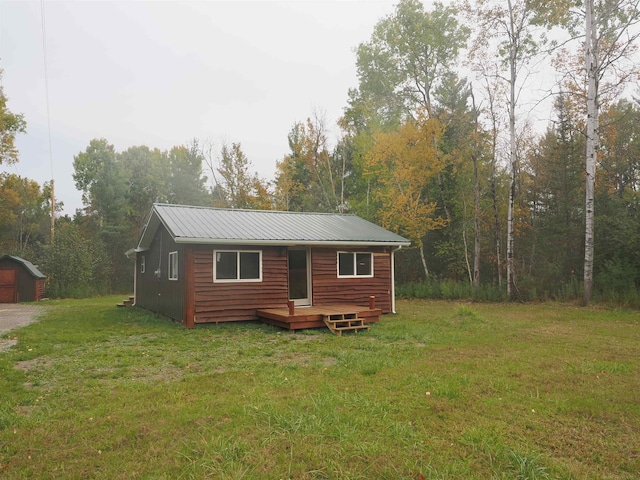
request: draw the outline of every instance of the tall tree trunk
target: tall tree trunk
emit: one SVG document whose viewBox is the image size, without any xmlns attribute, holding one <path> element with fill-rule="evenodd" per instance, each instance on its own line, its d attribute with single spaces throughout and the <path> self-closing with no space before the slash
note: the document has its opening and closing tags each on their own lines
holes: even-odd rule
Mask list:
<svg viewBox="0 0 640 480">
<path fill-rule="evenodd" d="M 447 201 L 446 202 L 445 189 L 444 181 L 441 171 L 437 175 L 441 198 L 442 203 L 445 214 L 445 218 L 450 225 L 451 220 L 451 216 Z"/>
<path fill-rule="evenodd" d="M 340 196 L 340 200 L 339 213 L 343 214 L 345 210 L 344 195 L 345 186 L 346 168 L 346 148 L 343 143 L 342 150 L 342 166 L 341 173 Z"/>
<path fill-rule="evenodd" d="M 497 199 L 497 193 L 495 173 L 496 165 L 495 152 L 492 159 L 491 174 L 491 194 L 493 207 L 494 225 L 494 235 L 496 258 L 496 265 L 498 277 L 498 285 L 501 287 L 503 283 L 502 258 L 501 239 L 501 227 Z"/>
<path fill-rule="evenodd" d="M 585 5 L 586 10 L 585 35 L 586 68 L 588 81 L 587 100 L 586 153 L 585 216 L 585 246 L 584 269 L 584 289 L 583 304 L 587 305 L 592 297 L 594 245 L 594 192 L 598 141 L 598 73 L 599 68 L 598 61 L 596 21 L 594 7 L 594 0 L 586 0 Z"/>
<path fill-rule="evenodd" d="M 476 151 L 472 152 L 473 168 L 474 194 L 474 241 L 473 264 L 473 269 L 472 286 L 477 289 L 480 284 L 480 257 L 481 253 L 480 230 L 480 193 L 478 167 L 478 156 Z M 472 87 L 470 90 L 473 108 L 475 130 L 474 135 L 479 135 L 478 116 Z M 479 150 L 478 142 L 476 140 L 474 148 Z"/>
<path fill-rule="evenodd" d="M 507 294 L 508 300 L 513 300 L 515 296 L 514 239 L 515 198 L 516 192 L 517 163 L 516 146 L 515 126 L 516 122 L 515 105 L 516 100 L 515 96 L 517 73 L 516 67 L 517 59 L 517 46 L 514 39 L 511 38 L 509 63 L 510 71 L 509 86 L 510 90 L 509 105 L 509 124 L 510 146 L 510 165 L 511 175 L 509 191 L 507 226 Z M 510 0 L 508 2 L 510 16 L 511 32 L 515 32 L 513 12 L 513 8 Z"/>
<path fill-rule="evenodd" d="M 427 266 L 426 259 L 424 253 L 424 247 L 421 243 L 418 247 L 420 252 L 421 260 L 423 267 L 425 275 L 426 280 L 429 276 L 429 272 Z"/>
<path fill-rule="evenodd" d="M 513 300 L 515 297 L 514 260 L 514 217 L 515 195 L 516 184 L 515 177 L 515 170 L 516 166 L 515 162 L 512 162 L 511 167 L 512 172 L 511 177 L 509 191 L 508 218 L 507 219 L 507 294 L 508 300 Z"/>
<path fill-rule="evenodd" d="M 495 109 L 495 101 L 492 91 L 487 81 L 486 89 L 488 96 L 490 117 L 492 130 L 490 160 L 490 191 L 492 203 L 494 231 L 494 242 L 496 258 L 496 267 L 499 287 L 503 286 L 502 252 L 501 245 L 501 226 L 498 205 L 496 181 L 496 164 L 497 162 L 496 157 L 498 130 L 498 118 Z"/>
<path fill-rule="evenodd" d="M 481 250 L 480 227 L 480 193 L 478 169 L 478 158 L 474 153 L 473 157 L 474 175 L 474 247 L 473 278 L 472 285 L 476 288 L 480 286 L 480 264 Z"/>
<path fill-rule="evenodd" d="M 467 269 L 470 284 L 473 285 L 473 275 L 469 261 L 468 254 L 468 248 L 466 236 L 466 213 L 465 215 L 465 220 L 463 228 L 463 242 L 465 262 Z"/>
<path fill-rule="evenodd" d="M 462 230 L 463 244 L 465 263 L 470 284 L 473 287 L 475 287 L 474 280 L 474 276 L 475 272 L 472 269 L 469 261 L 467 237 L 467 211 L 466 202 L 464 194 L 462 194 L 463 216 L 463 226 Z M 475 266 L 475 257 L 476 253 L 474 244 L 474 268 Z M 474 229 L 476 224 L 476 218 L 474 215 Z M 477 238 L 477 231 L 474 237 Z"/>
</svg>

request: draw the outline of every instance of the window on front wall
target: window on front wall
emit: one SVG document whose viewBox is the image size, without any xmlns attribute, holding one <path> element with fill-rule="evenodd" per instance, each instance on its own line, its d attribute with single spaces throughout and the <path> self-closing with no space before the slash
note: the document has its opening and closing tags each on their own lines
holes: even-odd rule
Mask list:
<svg viewBox="0 0 640 480">
<path fill-rule="evenodd" d="M 214 282 L 235 282 L 239 281 L 246 282 L 257 282 L 262 281 L 262 251 L 239 251 L 219 250 L 214 252 Z"/>
<path fill-rule="evenodd" d="M 338 252 L 338 277 L 350 278 L 355 277 L 373 277 L 373 258 L 371 253 L 349 252 Z"/>
<path fill-rule="evenodd" d="M 178 252 L 174 251 L 169 253 L 168 270 L 168 280 L 178 280 Z"/>
<path fill-rule="evenodd" d="M 146 269 L 146 260 L 144 255 L 142 255 L 140 261 L 140 273 L 143 274 L 145 273 Z"/>
</svg>

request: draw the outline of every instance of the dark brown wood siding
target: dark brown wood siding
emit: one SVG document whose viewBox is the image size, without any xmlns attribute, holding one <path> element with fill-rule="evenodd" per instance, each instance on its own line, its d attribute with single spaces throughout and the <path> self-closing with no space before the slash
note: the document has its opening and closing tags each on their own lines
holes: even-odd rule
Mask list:
<svg viewBox="0 0 640 480">
<path fill-rule="evenodd" d="M 160 227 L 157 231 L 148 251 L 136 253 L 136 304 L 142 307 L 173 319 L 182 322 L 184 317 L 184 286 L 185 282 L 184 275 L 185 269 L 184 248 L 176 244 L 164 228 Z M 168 280 L 168 272 L 169 252 L 178 251 L 178 280 Z M 141 263 L 143 255 L 145 259 L 145 272 L 141 274 Z M 154 273 L 159 270 L 159 277 Z"/>
<path fill-rule="evenodd" d="M 287 305 L 288 295 L 288 284 L 287 253 L 286 248 L 276 247 L 199 246 L 194 248 L 195 319 L 195 323 L 253 320 L 258 318 L 256 314 L 257 309 L 282 307 Z M 262 282 L 245 282 L 213 283 L 213 254 L 214 250 L 262 250 Z"/>
<path fill-rule="evenodd" d="M 346 249 L 312 248 L 312 269 L 313 305 L 350 304 L 367 306 L 371 295 L 376 296 L 376 307 L 381 309 L 385 313 L 390 313 L 392 308 L 391 295 L 391 253 L 383 249 Z M 338 278 L 337 267 L 337 251 L 356 252 L 373 252 L 374 277 Z"/>
</svg>

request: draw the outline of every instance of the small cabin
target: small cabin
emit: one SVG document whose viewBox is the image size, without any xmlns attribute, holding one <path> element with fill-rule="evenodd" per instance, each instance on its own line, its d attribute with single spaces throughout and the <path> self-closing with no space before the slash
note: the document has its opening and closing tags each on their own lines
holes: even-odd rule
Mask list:
<svg viewBox="0 0 640 480">
<path fill-rule="evenodd" d="M 354 215 L 225 209 L 162 204 L 154 204 L 137 246 L 126 254 L 135 260 L 134 300 L 136 305 L 180 321 L 189 328 L 197 324 L 261 319 L 269 322 L 269 310 L 286 308 L 310 315 L 312 308 L 351 305 L 369 312 L 387 313 L 394 311 L 394 254 L 399 248 L 410 245 L 408 240 Z M 313 327 L 314 321 L 301 322 L 296 326 L 281 322 L 276 318 L 271 322 L 290 329 Z"/>
<path fill-rule="evenodd" d="M 40 270 L 30 262 L 20 257 L 8 255 L 4 255 L 0 257 L 0 303 L 8 303 L 31 302 L 42 300 L 45 295 L 45 288 L 46 276 L 40 272 Z"/>
</svg>

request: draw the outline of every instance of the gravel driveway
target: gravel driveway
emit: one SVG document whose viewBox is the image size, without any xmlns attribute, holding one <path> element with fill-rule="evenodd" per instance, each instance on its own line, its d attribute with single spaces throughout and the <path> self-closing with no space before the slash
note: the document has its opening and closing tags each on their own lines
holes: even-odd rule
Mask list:
<svg viewBox="0 0 640 480">
<path fill-rule="evenodd" d="M 0 304 L 0 335 L 1 335 L 13 329 L 27 325 L 37 320 L 40 315 L 44 312 L 44 308 L 36 305 L 8 304 Z M 0 338 L 0 352 L 6 350 L 15 344 L 17 341 L 13 339 Z"/>
</svg>

